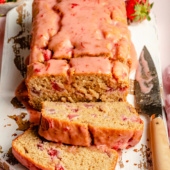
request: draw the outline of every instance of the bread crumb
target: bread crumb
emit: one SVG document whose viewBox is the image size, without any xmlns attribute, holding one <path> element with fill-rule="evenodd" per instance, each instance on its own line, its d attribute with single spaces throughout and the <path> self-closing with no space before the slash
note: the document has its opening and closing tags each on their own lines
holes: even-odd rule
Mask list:
<svg viewBox="0 0 170 170">
<path fill-rule="evenodd" d="M 30 122 L 28 120 L 24 120 L 24 119 L 27 114 L 28 113 L 21 113 L 20 115 L 16 115 L 8 116 L 10 118 L 14 120 L 15 120 L 16 124 L 17 122 L 18 128 L 15 130 L 19 130 L 23 131 L 27 130 L 30 126 Z"/>
<path fill-rule="evenodd" d="M 14 156 L 12 152 L 12 148 L 9 148 L 8 152 L 5 154 L 5 157 L 7 157 L 6 161 L 11 165 L 19 164 L 18 163 L 18 162 L 16 158 Z"/>
<path fill-rule="evenodd" d="M 7 124 L 5 125 L 4 126 L 4 127 L 11 126 L 11 124 Z"/>
<path fill-rule="evenodd" d="M 137 164 L 136 162 L 135 167 L 137 165 L 139 169 L 144 170 L 142 169 L 147 169 L 148 170 L 152 169 L 152 158 L 151 151 L 149 147 L 143 144 L 141 144 L 141 148 L 137 151 L 141 153 L 140 156 L 142 157 L 140 163 Z"/>
<path fill-rule="evenodd" d="M 11 135 L 13 136 L 17 136 L 17 134 L 15 133 L 13 134 Z"/>
<path fill-rule="evenodd" d="M 119 155 L 119 158 L 118 163 L 120 168 L 124 168 L 124 166 L 122 158 L 122 151 L 120 150 L 118 151 Z"/>
<path fill-rule="evenodd" d="M 14 97 L 11 101 L 11 104 L 16 108 L 25 108 L 23 104 L 22 105 L 22 101 L 21 103 L 17 98 L 18 97 Z"/>
<path fill-rule="evenodd" d="M 135 149 L 132 151 L 137 152 L 138 152 L 138 149 Z"/>
<path fill-rule="evenodd" d="M 0 146 L 0 153 L 3 153 L 2 148 L 2 146 Z"/>
</svg>

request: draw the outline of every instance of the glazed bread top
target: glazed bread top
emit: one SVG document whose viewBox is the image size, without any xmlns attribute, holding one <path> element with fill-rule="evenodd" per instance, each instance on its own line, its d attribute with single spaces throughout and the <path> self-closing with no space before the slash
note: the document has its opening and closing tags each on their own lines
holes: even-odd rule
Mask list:
<svg viewBox="0 0 170 170">
<path fill-rule="evenodd" d="M 80 57 L 87 56 L 103 56 L 113 60 L 118 60 L 122 62 L 130 64 L 131 63 L 130 56 L 131 42 L 130 37 L 130 33 L 127 26 L 126 16 L 125 5 L 123 0 L 85 0 L 64 0 L 60 1 L 54 0 L 35 0 L 33 4 L 33 14 L 32 35 L 31 48 L 30 59 L 30 63 L 39 62 L 44 62 L 50 59 L 65 59 L 70 60 L 70 58 Z"/>
</svg>

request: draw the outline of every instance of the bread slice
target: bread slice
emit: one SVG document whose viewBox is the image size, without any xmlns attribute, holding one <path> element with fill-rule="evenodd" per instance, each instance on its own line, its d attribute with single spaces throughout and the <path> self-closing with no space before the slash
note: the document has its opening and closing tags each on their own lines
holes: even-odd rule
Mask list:
<svg viewBox="0 0 170 170">
<path fill-rule="evenodd" d="M 140 141 L 143 131 L 144 124 L 135 109 L 129 103 L 125 102 L 106 102 L 74 103 L 51 102 L 43 102 L 42 115 L 39 127 L 39 134 L 46 139 L 52 141 L 68 144 L 85 146 L 96 145 L 105 145 L 111 148 L 118 149 L 122 149 L 130 147 L 136 145 Z"/>
<path fill-rule="evenodd" d="M 104 147 L 82 147 L 65 145 L 57 143 L 49 142 L 39 137 L 37 131 L 37 127 L 29 129 L 12 141 L 12 151 L 14 155 L 18 160 L 18 161 L 29 169 L 34 170 L 71 170 L 81 170 L 79 169 L 88 170 L 86 169 L 93 170 L 100 170 L 98 169 L 107 170 L 114 170 L 118 159 L 118 154 L 115 150 Z"/>
</svg>

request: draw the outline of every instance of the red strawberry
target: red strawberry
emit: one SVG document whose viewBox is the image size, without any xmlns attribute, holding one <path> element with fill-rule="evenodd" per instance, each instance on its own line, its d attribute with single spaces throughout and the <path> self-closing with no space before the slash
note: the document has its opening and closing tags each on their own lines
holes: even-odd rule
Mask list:
<svg viewBox="0 0 170 170">
<path fill-rule="evenodd" d="M 127 15 L 127 19 L 129 23 L 134 22 L 140 22 L 146 19 L 149 20 L 151 19 L 149 15 L 150 13 L 151 8 L 153 7 L 153 3 L 149 3 L 149 0 L 127 0 L 126 3 L 126 9 Z"/>
<path fill-rule="evenodd" d="M 7 0 L 0 0 L 0 4 L 4 4 L 6 1 Z"/>
<path fill-rule="evenodd" d="M 16 2 L 18 0 L 0 0 L 0 4 L 3 4 L 9 2 Z"/>
</svg>

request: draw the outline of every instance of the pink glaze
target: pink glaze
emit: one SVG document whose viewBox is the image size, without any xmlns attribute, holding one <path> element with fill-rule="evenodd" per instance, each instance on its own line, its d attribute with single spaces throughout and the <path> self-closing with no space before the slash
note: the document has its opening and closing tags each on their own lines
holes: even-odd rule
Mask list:
<svg viewBox="0 0 170 170">
<path fill-rule="evenodd" d="M 85 124 L 82 125 L 78 123 L 72 123 L 72 120 L 77 118 L 78 115 L 70 115 L 70 114 L 67 116 L 70 121 L 70 123 L 68 120 L 68 122 L 61 119 L 61 121 L 56 119 L 53 119 L 47 116 L 42 114 L 42 115 L 39 127 L 39 132 L 38 130 L 39 135 L 50 141 L 66 143 L 64 144 L 70 144 L 84 146 L 90 146 L 91 142 L 90 134 L 88 128 L 87 124 L 83 123 Z"/>
<path fill-rule="evenodd" d="M 59 25 L 55 23 L 58 23 L 60 19 L 60 16 L 53 10 L 52 9 L 56 2 L 55 1 L 55 0 L 42 1 L 36 0 L 33 4 L 33 12 L 34 10 L 33 17 L 34 17 L 33 21 L 33 25 L 37 25 L 33 27 L 32 32 L 33 33 L 31 47 L 30 59 L 30 63 L 35 62 L 36 62 L 38 57 L 39 61 L 44 61 L 44 55 L 42 50 L 40 49 L 44 49 L 47 45 L 50 38 L 56 34 L 60 27 L 59 26 Z M 40 20 L 41 20 L 41 22 L 37 21 Z M 50 19 L 50 25 L 49 22 L 48 22 Z M 42 10 L 39 10 L 40 9 Z"/>
<path fill-rule="evenodd" d="M 29 120 L 31 124 L 35 125 L 39 125 L 40 120 L 41 116 L 41 112 L 38 111 L 32 108 L 28 108 L 27 106 L 27 110 L 29 113 L 29 118 L 30 116 Z"/>
<path fill-rule="evenodd" d="M 96 146 L 105 145 L 116 150 L 129 148 L 135 146 L 140 140 L 142 136 L 143 131 L 141 130 L 129 131 L 128 133 L 123 130 L 117 131 L 113 131 L 115 130 L 109 132 L 108 130 L 107 135 L 110 136 L 110 137 L 108 138 L 106 140 L 106 136 L 103 134 L 97 132 L 97 130 L 93 129 L 94 141 L 94 143 Z M 111 137 L 111 136 L 115 136 L 113 137 Z"/>
<path fill-rule="evenodd" d="M 31 57 L 30 63 L 37 61 L 43 62 L 45 60 L 41 49 L 46 49 L 48 44 L 48 49 L 54 52 L 52 58 L 67 58 L 87 56 L 99 56 L 104 55 L 104 56 L 112 58 L 116 55 L 117 51 L 122 51 L 122 57 L 126 60 L 130 58 L 130 33 L 127 26 L 125 5 L 124 1 L 100 0 L 83 0 L 77 1 L 73 0 L 67 1 L 61 1 L 51 0 L 41 1 L 35 0 L 34 5 L 34 11 L 36 7 L 39 12 L 35 15 L 33 25 L 33 38 L 31 48 L 32 46 L 31 54 L 30 59 Z M 125 41 L 127 42 L 124 44 L 120 44 Z"/>
<path fill-rule="evenodd" d="M 129 139 L 127 148 L 135 146 L 138 142 L 139 143 L 140 140 L 142 136 L 143 132 L 142 130 L 138 130 L 134 132 L 133 137 Z"/>
<path fill-rule="evenodd" d="M 113 76 L 120 81 L 123 81 L 129 78 L 129 70 L 128 66 L 118 61 L 116 61 L 115 63 L 114 61 L 112 72 Z"/>
<path fill-rule="evenodd" d="M 45 64 L 39 63 L 35 63 L 30 65 L 32 68 L 32 73 L 35 74 L 39 75 L 50 74 L 62 74 L 67 75 L 67 72 L 69 68 L 69 65 L 68 65 L 66 60 L 56 60 L 50 59 L 52 60 L 48 60 Z"/>
<path fill-rule="evenodd" d="M 44 170 L 46 169 L 39 168 L 34 165 L 31 161 L 32 160 L 29 160 L 25 158 L 24 159 L 24 155 L 23 157 L 22 154 L 17 152 L 17 151 L 12 148 L 12 152 L 15 157 L 19 162 L 30 170 Z"/>
<path fill-rule="evenodd" d="M 141 65 L 139 62 L 138 67 L 136 71 L 136 76 L 135 78 L 138 82 L 140 86 L 142 92 L 145 93 L 149 93 L 153 86 L 153 84 L 149 83 L 154 78 L 150 73 L 149 67 L 147 62 L 144 58 L 144 50 L 141 55 Z M 147 78 L 142 78 L 142 68 L 144 73 L 146 77 Z M 143 68 L 141 66 L 142 64 Z"/>
<path fill-rule="evenodd" d="M 71 69 L 75 71 L 77 73 L 98 73 L 107 74 L 111 74 L 111 71 L 112 67 L 111 63 L 108 58 L 100 57 L 84 57 L 80 58 L 72 58 L 70 61 Z"/>
</svg>

